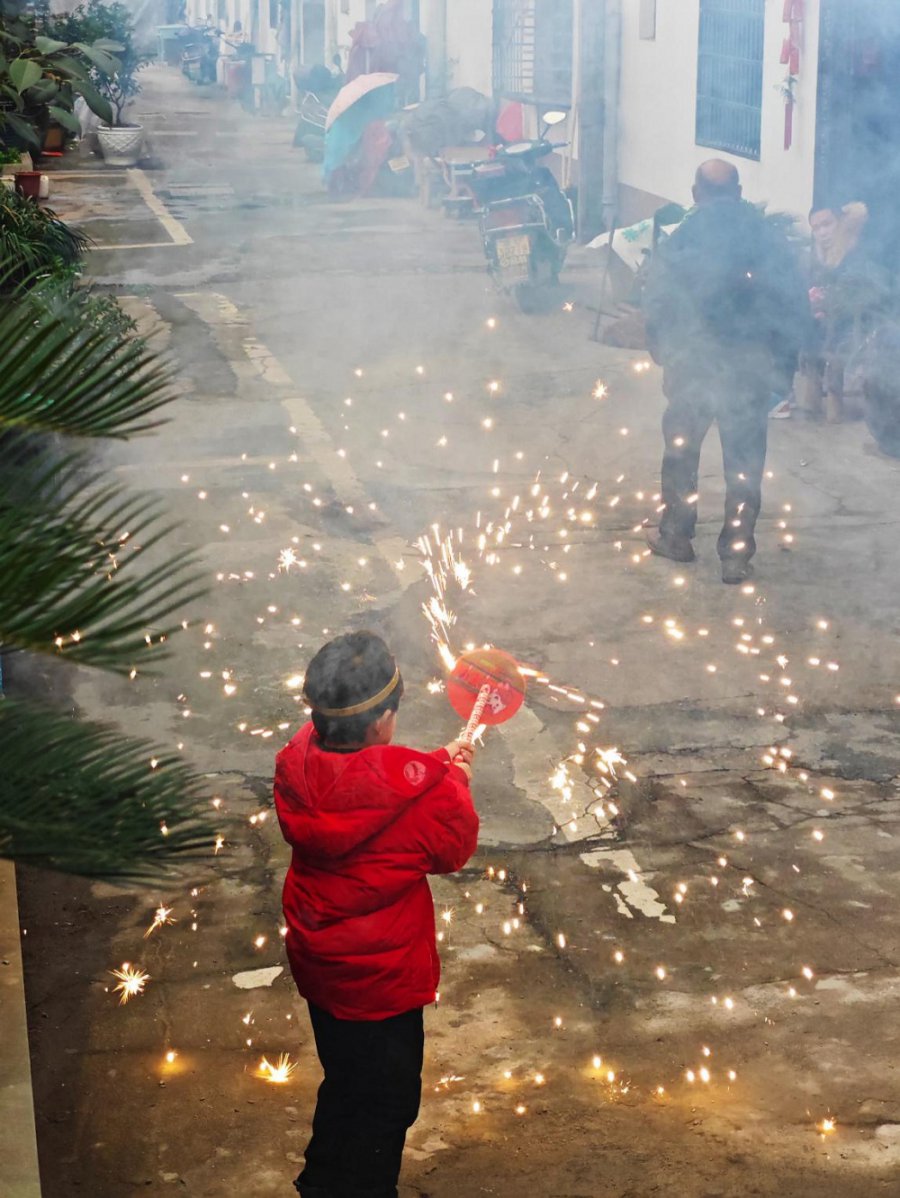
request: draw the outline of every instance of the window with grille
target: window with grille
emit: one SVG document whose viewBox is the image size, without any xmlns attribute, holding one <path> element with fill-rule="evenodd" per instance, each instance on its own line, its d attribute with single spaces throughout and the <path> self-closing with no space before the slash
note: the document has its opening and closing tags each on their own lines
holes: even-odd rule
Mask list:
<svg viewBox="0 0 900 1198">
<path fill-rule="evenodd" d="M 759 160 L 760 154 L 765 0 L 701 0 L 696 122 L 696 144 L 727 151 L 743 157 Z"/>
<path fill-rule="evenodd" d="M 544 105 L 568 106 L 571 102 L 573 63 L 573 0 L 494 0 L 494 90 L 497 95 L 525 100 Z"/>
</svg>

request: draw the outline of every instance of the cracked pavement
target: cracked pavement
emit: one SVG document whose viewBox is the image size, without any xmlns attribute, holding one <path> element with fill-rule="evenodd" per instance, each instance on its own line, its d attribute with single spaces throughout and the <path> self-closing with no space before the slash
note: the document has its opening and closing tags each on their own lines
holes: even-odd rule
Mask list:
<svg viewBox="0 0 900 1198">
<path fill-rule="evenodd" d="M 53 179 L 59 213 L 89 213 L 99 247 L 89 265 L 177 365 L 182 395 L 159 434 L 102 452 L 118 479 L 165 495 L 212 584 L 158 676 L 128 683 L 83 672 L 70 695 L 78 709 L 184 750 L 218 799 L 227 846 L 204 873 L 158 895 L 21 873 L 20 888 L 43 1187 L 105 1198 L 180 1192 L 196 1198 L 287 1193 L 300 1164 L 318 1076 L 309 1031 L 289 978 L 245 992 L 232 975 L 281 964 L 279 890 L 287 852 L 270 817 L 273 754 L 302 716 L 290 681 L 329 631 L 369 625 L 390 639 L 408 679 L 401 734 L 415 744 L 442 744 L 459 730 L 444 696 L 428 689 L 442 673 L 420 608 L 430 595 L 417 541 L 435 524 L 460 532 L 472 586 L 451 591 L 454 643 L 496 641 L 539 672 L 523 713 L 488 739 L 477 765 L 480 853 L 465 872 L 434 884 L 445 969 L 439 1008 L 429 1013 L 425 1103 L 409 1141 L 403 1196 L 613 1198 L 896 1194 L 900 1160 L 900 1081 L 897 1077 L 900 853 L 897 463 L 878 455 L 863 428 L 773 424 L 756 583 L 745 591 L 721 587 L 714 551 L 723 491 L 714 434 L 702 458 L 699 562 L 688 568 L 646 558 L 639 527 L 655 513 L 662 402 L 658 375 L 640 355 L 590 341 L 596 268 L 588 252 L 574 252 L 556 312 L 527 319 L 490 290 L 475 229 L 403 200 L 327 205 L 315 171 L 290 150 L 290 122 L 256 122 L 222 100 L 153 67 L 143 101 L 159 168 L 146 178 L 192 243 L 168 246 L 135 188 L 106 212 L 103 171 Z M 145 995 L 120 1008 L 109 992 L 109 969 L 137 960 L 151 974 Z M 283 1088 L 254 1076 L 260 1056 L 285 1051 L 300 1065 Z M 159 901 L 172 905 L 177 922 L 143 938 Z M 286 546 L 307 565 L 278 570 Z"/>
</svg>

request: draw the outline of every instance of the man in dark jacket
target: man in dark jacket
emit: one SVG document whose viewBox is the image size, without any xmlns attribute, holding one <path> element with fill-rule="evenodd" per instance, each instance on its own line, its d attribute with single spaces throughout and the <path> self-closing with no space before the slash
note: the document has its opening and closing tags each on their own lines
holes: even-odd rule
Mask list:
<svg viewBox="0 0 900 1198">
<path fill-rule="evenodd" d="M 699 458 L 703 440 L 714 420 L 718 423 L 723 453 L 726 488 L 725 520 L 718 542 L 723 582 L 737 584 L 750 576 L 766 451 L 768 409 L 773 395 L 789 391 L 808 324 L 808 301 L 799 267 L 786 236 L 757 208 L 743 200 L 737 168 L 723 160 L 713 159 L 698 168 L 693 191 L 696 206 L 653 258 L 643 299 L 651 355 L 664 369 L 664 389 L 668 404 L 663 420 L 665 451 L 662 466 L 662 513 L 658 531 L 647 536 L 652 552 L 682 563 L 694 560 L 692 541 L 696 525 Z"/>
</svg>

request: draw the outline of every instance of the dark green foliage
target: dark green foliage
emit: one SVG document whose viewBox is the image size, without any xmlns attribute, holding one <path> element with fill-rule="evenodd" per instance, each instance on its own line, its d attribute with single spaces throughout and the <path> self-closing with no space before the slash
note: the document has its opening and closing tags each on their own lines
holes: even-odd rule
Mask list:
<svg viewBox="0 0 900 1198">
<path fill-rule="evenodd" d="M 24 0 L 0 0 L 0 147 L 40 148 L 47 130 L 53 122 L 72 132 L 78 132 L 78 123 L 73 113 L 76 98 L 80 94 L 95 113 L 108 122 L 112 121 L 113 113 L 109 100 L 99 93 L 91 77 L 92 68 L 113 77 L 118 67 L 112 42 L 93 45 L 81 42 L 69 44 L 47 35 L 40 19 Z"/>
<path fill-rule="evenodd" d="M 87 876 L 128 881 L 159 881 L 177 860 L 211 854 L 210 830 L 190 813 L 201 805 L 202 793 L 198 782 L 178 759 L 141 740 L 125 741 L 114 728 L 70 719 L 59 713 L 6 699 L 0 705 L 0 857 Z"/>
<path fill-rule="evenodd" d="M 53 211 L 3 187 L 0 191 L 0 266 L 2 270 L 0 281 L 0 294 L 6 294 L 23 286 L 28 281 L 51 274 L 61 276 L 79 265 L 88 243 L 86 236 L 57 219 Z"/>
<path fill-rule="evenodd" d="M 92 470 L 84 453 L 59 454 L 58 437 L 127 437 L 157 426 L 161 408 L 173 398 L 169 371 L 133 333 L 133 324 L 112 299 L 75 286 L 83 241 L 29 200 L 11 201 L 22 222 L 14 227 L 18 250 L 5 276 L 0 270 L 0 645 L 5 654 L 27 651 L 122 674 L 151 671 L 181 623 L 176 616 L 199 592 L 191 553 L 172 552 L 166 539 L 170 529 L 155 499 L 132 494 Z M 213 832 L 205 817 L 197 816 L 201 785 L 177 758 L 108 728 L 0 697 L 0 856 L 92 876 L 127 879 L 156 878 L 181 857 L 212 850 Z M 38 261 L 42 277 L 25 274 L 26 262 Z"/>
<path fill-rule="evenodd" d="M 157 502 L 132 495 L 88 472 L 84 458 L 75 457 L 59 462 L 17 460 L 7 442 L 5 480 L 0 487 L 0 641 L 4 644 L 122 673 L 152 664 L 164 655 L 164 640 L 179 626 L 172 614 L 198 593 L 187 569 L 193 559 L 184 553 L 163 558 L 157 548 L 172 527 L 163 523 Z M 147 557 L 157 559 L 150 569 L 141 570 Z"/>
<path fill-rule="evenodd" d="M 148 57 L 138 52 L 134 42 L 134 31 L 131 11 L 126 5 L 115 0 L 111 3 L 104 3 L 100 0 L 87 0 L 66 13 L 51 14 L 48 7 L 42 10 L 43 27 L 48 34 L 61 42 L 109 50 L 115 56 L 116 66 L 113 72 L 101 63 L 92 63 L 90 70 L 91 80 L 98 93 L 110 103 L 113 111 L 113 124 L 122 125 L 126 104 L 141 91 L 137 74 L 149 61 Z"/>
</svg>

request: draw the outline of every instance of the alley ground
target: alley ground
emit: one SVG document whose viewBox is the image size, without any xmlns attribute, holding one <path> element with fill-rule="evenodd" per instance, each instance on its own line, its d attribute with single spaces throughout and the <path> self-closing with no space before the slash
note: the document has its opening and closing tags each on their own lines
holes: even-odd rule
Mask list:
<svg viewBox="0 0 900 1198">
<path fill-rule="evenodd" d="M 518 720 L 486 740 L 474 787 L 483 821 L 480 853 L 463 875 L 435 882 L 445 968 L 439 1008 L 429 1012 L 424 1109 L 410 1137 L 403 1198 L 705 1198 L 749 1195 L 844 1198 L 900 1193 L 900 940 L 895 913 L 900 884 L 899 464 L 879 455 L 860 423 L 831 428 L 774 422 L 756 582 L 742 591 L 721 586 L 714 549 L 723 492 L 715 437 L 704 454 L 698 564 L 682 568 L 645 557 L 638 526 L 655 511 L 659 458 L 660 378 L 642 354 L 603 348 L 590 339 L 598 266 L 584 250 L 574 254 L 556 310 L 539 318 L 522 316 L 487 283 L 476 229 L 404 200 L 327 204 L 316 170 L 291 149 L 291 122 L 256 121 L 222 98 L 153 67 L 141 105 L 155 169 L 126 174 L 87 163 L 54 177 L 54 206 L 97 239 L 89 268 L 176 362 L 182 395 L 160 433 L 102 454 L 119 479 L 163 494 L 182 525 L 175 542 L 199 546 L 211 593 L 191 610 L 159 677 L 123 682 L 84 672 L 70 695 L 78 709 L 182 751 L 207 777 L 227 843 L 208 869 L 165 892 L 138 893 L 19 873 L 43 1192 L 126 1198 L 139 1194 L 286 1196 L 300 1166 L 318 1075 L 305 1016 L 286 974 L 243 990 L 234 975 L 283 965 L 278 891 L 287 856 L 270 809 L 273 756 L 301 718 L 295 677 L 328 634 L 368 626 L 389 637 L 408 679 L 401 736 L 430 747 L 457 733 L 422 607 L 432 595 L 421 553 L 449 536 L 473 576 L 449 587 L 454 644 L 497 642 L 542 674 Z M 109 970 L 139 962 L 151 975 L 144 995 L 118 1006 Z M 299 1066 L 283 1087 L 257 1078 L 259 1058 L 287 1051 Z M 143 937 L 160 901 L 178 921 Z"/>
</svg>

